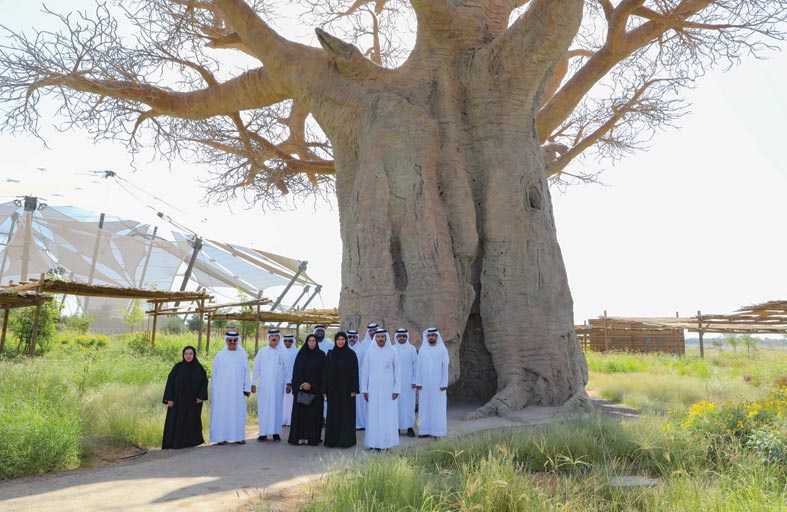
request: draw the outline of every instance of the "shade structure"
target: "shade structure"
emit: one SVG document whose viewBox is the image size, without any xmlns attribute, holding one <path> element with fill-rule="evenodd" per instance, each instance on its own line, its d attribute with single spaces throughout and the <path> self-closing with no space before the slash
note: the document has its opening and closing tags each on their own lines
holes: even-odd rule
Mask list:
<svg viewBox="0 0 787 512">
<path fill-rule="evenodd" d="M 164 290 L 194 289 L 203 287 L 218 295 L 235 296 L 238 289 L 252 296 L 262 294 L 266 289 L 294 284 L 300 286 L 317 285 L 301 268 L 301 261 L 239 245 L 213 240 L 203 240 L 193 233 L 172 226 L 163 221 L 158 225 L 101 213 L 69 205 L 56 206 L 40 203 L 32 197 L 0 204 L 0 282 L 19 281 L 37 277 L 41 274 L 57 274 L 69 280 L 111 286 Z"/>
</svg>

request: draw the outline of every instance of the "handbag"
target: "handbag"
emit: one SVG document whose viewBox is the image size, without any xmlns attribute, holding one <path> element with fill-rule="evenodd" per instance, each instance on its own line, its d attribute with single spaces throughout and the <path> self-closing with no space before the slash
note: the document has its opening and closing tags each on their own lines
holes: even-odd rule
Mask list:
<svg viewBox="0 0 787 512">
<path fill-rule="evenodd" d="M 296 402 L 303 405 L 307 406 L 311 404 L 316 395 L 309 393 L 301 391 L 297 393 Z"/>
</svg>

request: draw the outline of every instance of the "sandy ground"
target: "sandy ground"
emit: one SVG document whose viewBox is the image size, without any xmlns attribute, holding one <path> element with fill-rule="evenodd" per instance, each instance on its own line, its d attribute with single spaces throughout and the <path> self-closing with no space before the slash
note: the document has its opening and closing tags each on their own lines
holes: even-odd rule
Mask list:
<svg viewBox="0 0 787 512">
<path fill-rule="evenodd" d="M 376 456 L 363 448 L 363 432 L 358 432 L 358 446 L 351 449 L 329 449 L 322 447 L 292 446 L 285 443 L 256 443 L 256 427 L 248 427 L 246 445 L 213 445 L 181 450 L 153 451 L 134 460 L 105 467 L 90 468 L 0 482 L 0 511 L 14 512 L 55 510 L 60 511 L 230 511 L 237 510 L 253 499 L 281 494 L 286 490 L 312 482 L 339 465 Z M 497 417 L 468 421 L 461 419 L 475 406 L 463 405 L 449 407 L 449 433 L 453 436 L 505 426 L 542 424 L 553 420 L 558 412 L 558 408 L 530 407 L 510 418 Z M 431 442 L 427 439 L 401 437 L 401 447 Z M 288 434 L 286 426 L 282 438 Z"/>
</svg>

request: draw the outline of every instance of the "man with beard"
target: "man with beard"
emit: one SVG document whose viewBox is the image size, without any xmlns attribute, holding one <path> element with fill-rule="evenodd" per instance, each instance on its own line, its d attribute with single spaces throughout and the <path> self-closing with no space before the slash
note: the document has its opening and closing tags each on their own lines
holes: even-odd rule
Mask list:
<svg viewBox="0 0 787 512">
<path fill-rule="evenodd" d="M 439 437 L 447 435 L 447 394 L 449 363 L 449 356 L 439 331 L 435 328 L 429 328 L 422 333 L 422 344 L 418 354 L 418 359 L 416 379 L 416 387 L 419 392 L 419 437 Z"/>
<path fill-rule="evenodd" d="M 225 335 L 225 348 L 217 353 L 213 362 L 210 384 L 212 393 L 212 404 L 210 410 L 210 430 L 209 441 L 223 445 L 232 442 L 239 444 L 245 444 L 246 400 L 251 390 L 251 384 L 247 354 L 240 346 L 240 337 L 238 331 L 230 330 Z"/>
<path fill-rule="evenodd" d="M 318 342 L 318 346 L 323 353 L 327 355 L 328 351 L 334 347 L 334 343 L 328 339 L 325 338 L 326 334 L 326 329 L 324 325 L 316 325 L 313 332 L 316 337 Z"/>
<path fill-rule="evenodd" d="M 286 385 L 286 379 L 287 355 L 284 349 L 279 346 L 280 332 L 277 328 L 268 331 L 268 346 L 261 348 L 256 355 L 253 367 L 251 393 L 257 393 L 259 431 L 258 442 L 266 442 L 268 435 L 272 435 L 275 442 L 281 441 L 283 400 L 284 396 L 282 392 Z"/>
<path fill-rule="evenodd" d="M 295 359 L 298 352 L 295 341 L 295 335 L 288 334 L 283 336 L 283 341 L 286 352 L 285 383 L 282 411 L 282 426 L 289 426 L 291 422 L 292 409 L 293 403 L 293 395 L 291 385 L 292 373 Z"/>
<path fill-rule="evenodd" d="M 388 332 L 383 329 L 379 329 L 375 332 L 374 345 L 368 349 L 364 359 L 361 390 L 367 403 L 367 422 L 365 444 L 373 451 L 386 450 L 399 444 L 397 425 L 398 424 L 396 400 L 400 395 L 399 364 L 397 354 L 390 342 Z"/>
<path fill-rule="evenodd" d="M 416 389 L 416 371 L 418 354 L 415 348 L 409 341 L 409 333 L 407 329 L 401 328 L 396 331 L 396 342 L 394 345 L 398 355 L 400 367 L 401 394 L 397 401 L 398 409 L 398 427 L 400 431 L 405 429 L 407 437 L 415 437 L 414 427 L 415 423 Z"/>
</svg>

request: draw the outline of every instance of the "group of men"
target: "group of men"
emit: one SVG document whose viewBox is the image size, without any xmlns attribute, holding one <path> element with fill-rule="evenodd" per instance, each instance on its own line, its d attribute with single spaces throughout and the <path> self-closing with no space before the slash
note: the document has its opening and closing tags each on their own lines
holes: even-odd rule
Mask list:
<svg viewBox="0 0 787 512">
<path fill-rule="evenodd" d="M 395 343 L 391 343 L 389 333 L 376 323 L 369 323 L 363 342 L 355 330 L 347 330 L 347 342 L 358 358 L 360 393 L 356 398 L 356 429 L 365 431 L 365 445 L 373 450 L 386 450 L 399 444 L 399 435 L 403 432 L 410 437 L 415 437 L 416 411 L 416 396 L 418 401 L 418 437 L 438 437 L 447 435 L 447 396 L 449 355 L 438 329 L 430 328 L 422 332 L 422 344 L 418 352 L 411 342 L 408 329 L 396 329 Z M 267 337 L 268 345 L 260 349 L 255 356 L 253 370 L 249 373 L 248 355 L 240 344 L 239 332 L 232 330 L 225 334 L 225 348 L 215 356 L 211 381 L 212 392 L 210 442 L 245 444 L 246 396 L 257 393 L 259 428 L 258 442 L 267 442 L 270 435 L 275 443 L 281 440 L 282 426 L 289 425 L 293 403 L 293 396 L 290 381 L 297 352 L 295 336 L 284 334 L 281 347 L 282 334 L 276 329 L 270 329 Z M 326 353 L 333 347 L 333 342 L 327 339 L 325 326 L 319 325 L 314 330 L 319 348 Z"/>
</svg>

